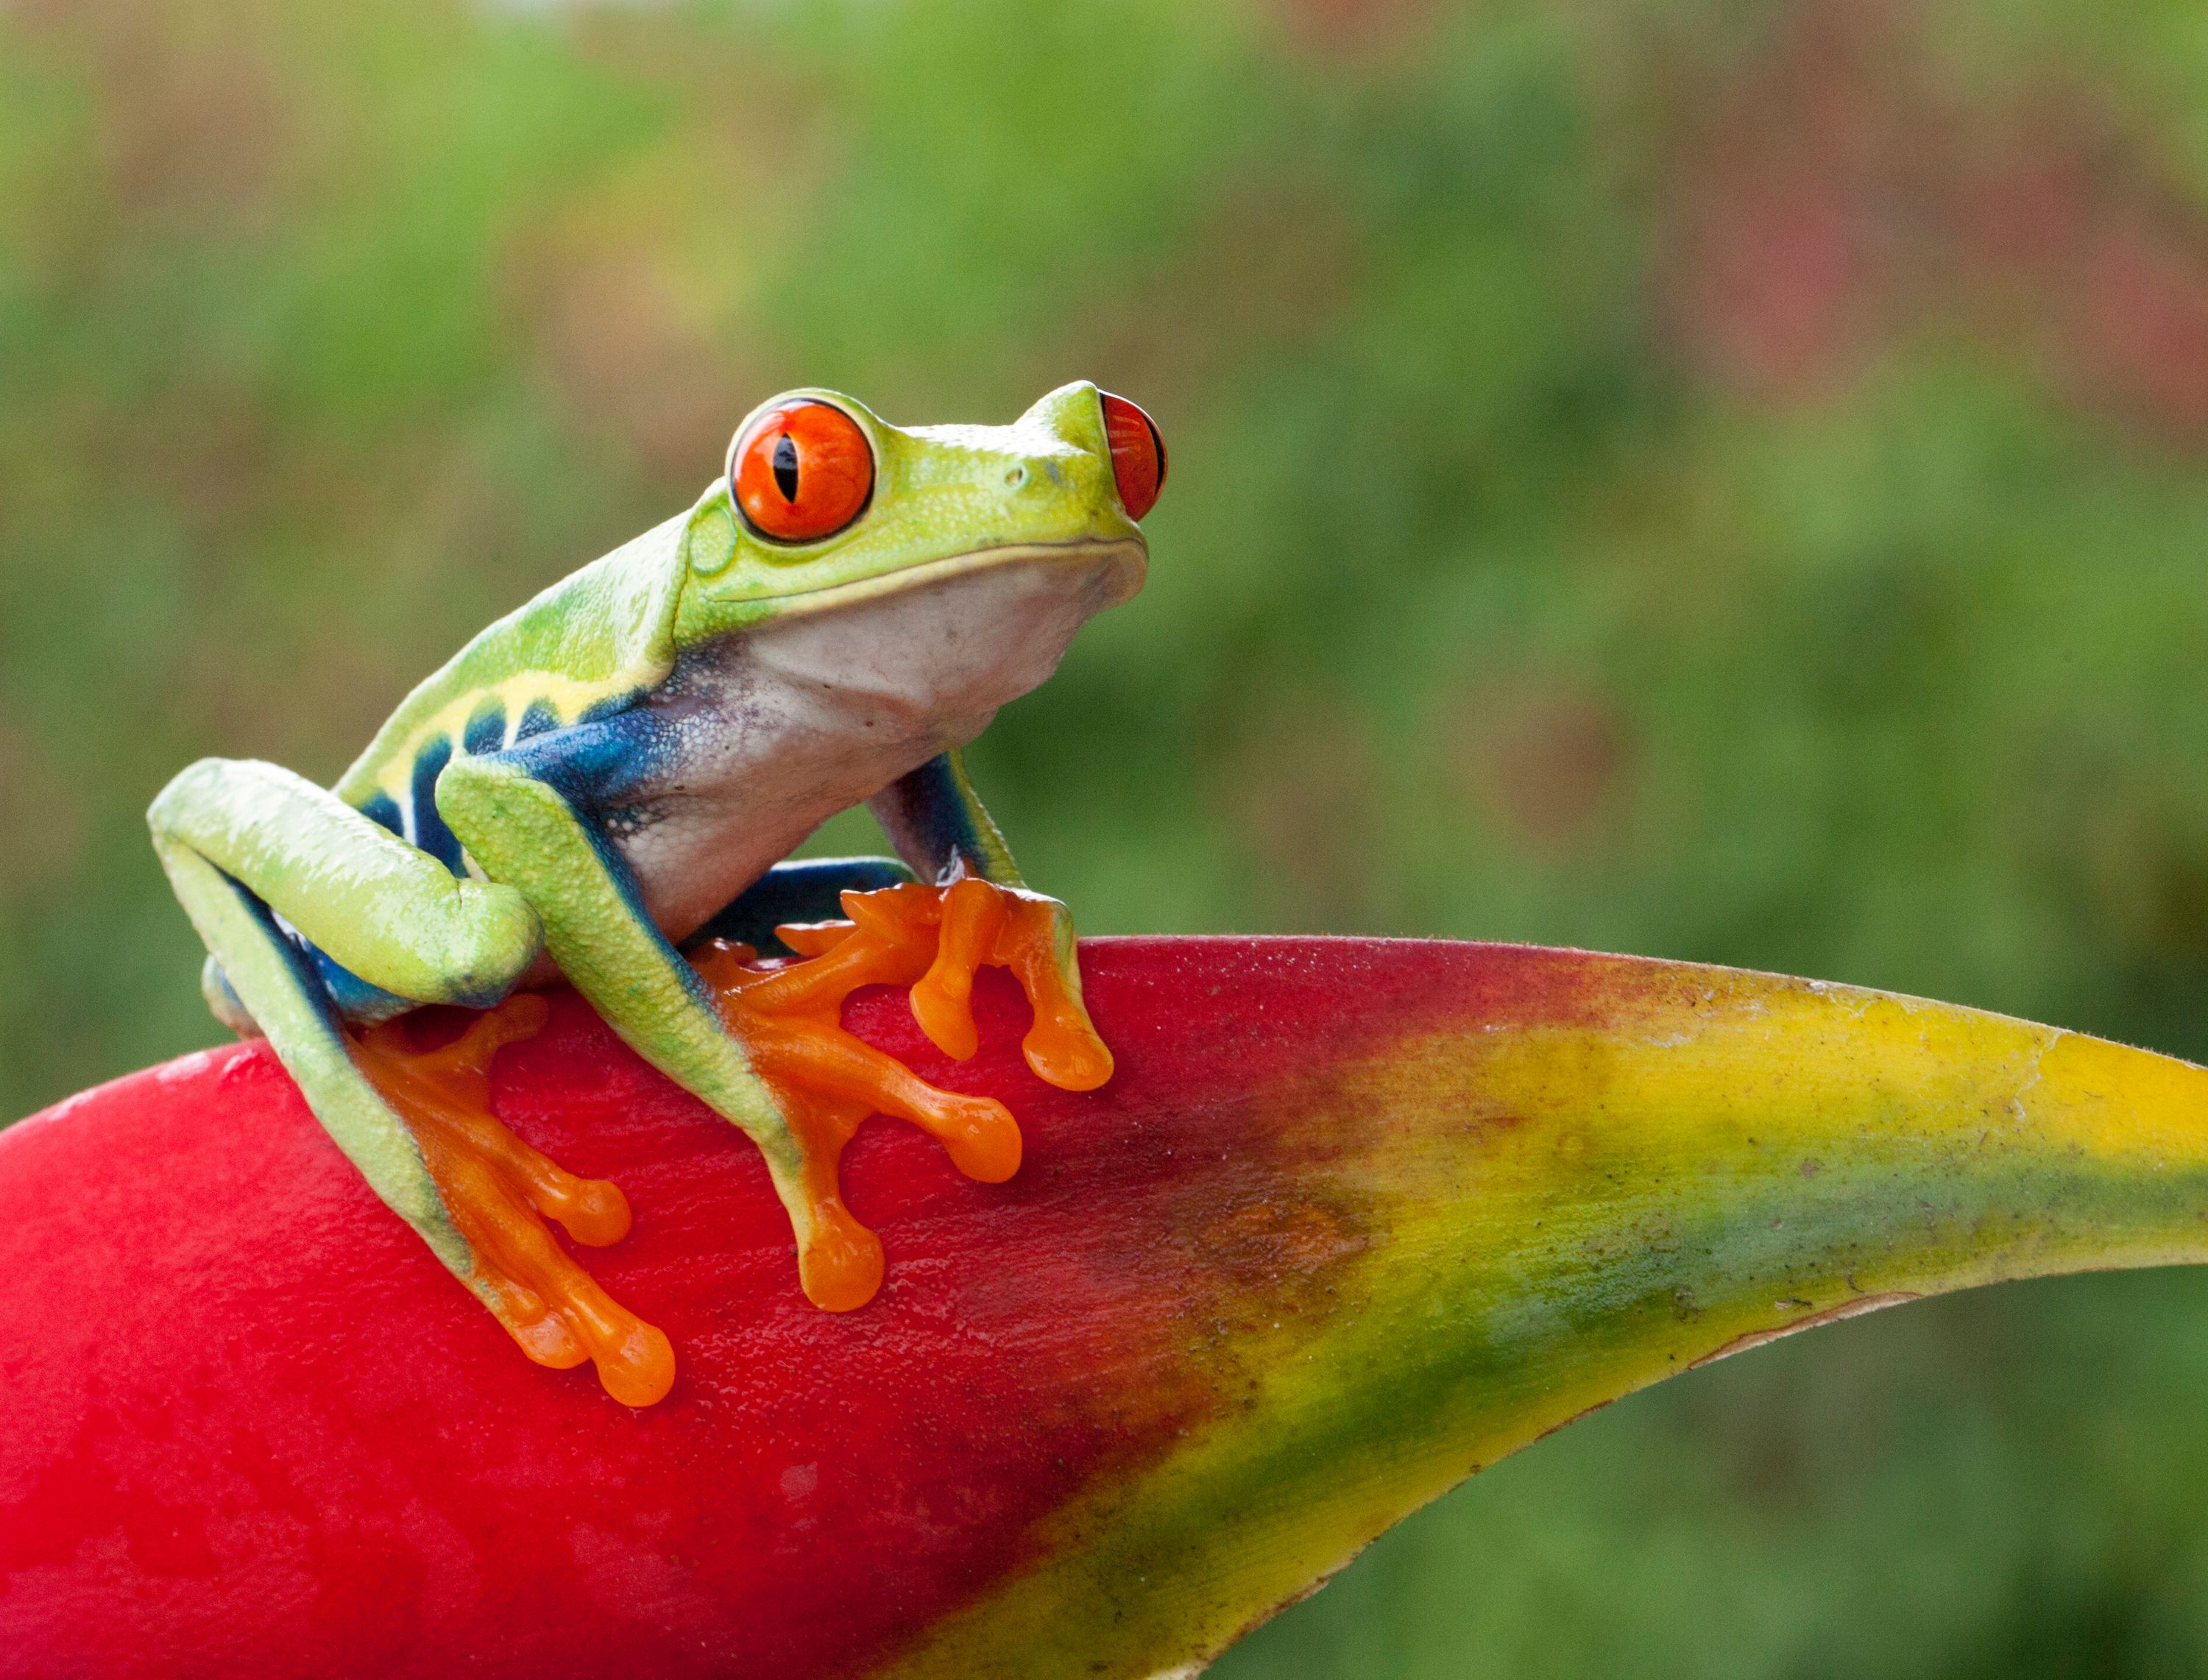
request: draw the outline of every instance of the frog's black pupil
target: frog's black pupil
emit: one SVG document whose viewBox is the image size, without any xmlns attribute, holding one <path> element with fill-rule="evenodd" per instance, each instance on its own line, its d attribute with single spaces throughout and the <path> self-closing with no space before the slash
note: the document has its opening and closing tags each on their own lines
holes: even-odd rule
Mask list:
<svg viewBox="0 0 2208 1680">
<path fill-rule="evenodd" d="M 786 432 L 777 439 L 771 458 L 771 470 L 777 486 L 787 502 L 794 504 L 797 496 L 799 480 L 799 464 L 797 450 L 793 439 Z"/>
</svg>

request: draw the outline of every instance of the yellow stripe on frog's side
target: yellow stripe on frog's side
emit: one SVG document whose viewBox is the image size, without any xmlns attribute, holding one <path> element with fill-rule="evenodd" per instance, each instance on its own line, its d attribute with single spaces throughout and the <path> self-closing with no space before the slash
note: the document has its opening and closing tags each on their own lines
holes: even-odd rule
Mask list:
<svg viewBox="0 0 2208 1680">
<path fill-rule="evenodd" d="M 360 787 L 359 803 L 380 792 L 392 798 L 403 810 L 409 807 L 416 765 L 423 754 L 445 741 L 457 756 L 470 723 L 489 711 L 502 711 L 505 721 L 504 741 L 510 742 L 522 719 L 533 707 L 544 707 L 561 728 L 573 724 L 599 704 L 633 693 L 642 684 L 629 677 L 587 683 L 553 672 L 522 672 L 490 687 L 457 696 L 419 722 L 411 733 L 399 739 L 380 766 L 357 765 L 337 791 L 351 799 L 353 786 Z"/>
</svg>

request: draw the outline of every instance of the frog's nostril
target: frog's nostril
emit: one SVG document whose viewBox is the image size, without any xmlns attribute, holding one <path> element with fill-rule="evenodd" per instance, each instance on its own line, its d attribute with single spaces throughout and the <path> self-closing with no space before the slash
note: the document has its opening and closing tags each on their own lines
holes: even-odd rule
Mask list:
<svg viewBox="0 0 2208 1680">
<path fill-rule="evenodd" d="M 1131 401 L 1107 393 L 1099 393 L 1117 489 L 1128 518 L 1139 521 L 1155 506 L 1166 476 L 1167 457 L 1161 434 L 1146 412 Z"/>
<path fill-rule="evenodd" d="M 1004 477 L 1004 481 L 1008 489 L 1016 490 L 1022 489 L 1026 483 L 1029 474 L 1025 464 L 1017 464 L 1008 469 Z"/>
</svg>

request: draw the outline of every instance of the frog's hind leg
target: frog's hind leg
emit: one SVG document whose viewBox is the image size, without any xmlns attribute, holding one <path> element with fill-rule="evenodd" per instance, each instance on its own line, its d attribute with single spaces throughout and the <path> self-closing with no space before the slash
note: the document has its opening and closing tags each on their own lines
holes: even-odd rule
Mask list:
<svg viewBox="0 0 2208 1680">
<path fill-rule="evenodd" d="M 549 1238 L 539 1215 L 558 1219 L 579 1241 L 614 1241 L 627 1229 L 627 1208 L 615 1187 L 573 1179 L 513 1137 L 489 1112 L 489 1060 L 501 1044 L 533 1033 L 545 1005 L 526 994 L 506 1000 L 445 1051 L 416 1053 L 398 1023 L 349 1034 L 315 961 L 277 926 L 279 914 L 365 984 L 403 999 L 480 1005 L 501 998 L 534 958 L 540 939 L 535 915 L 513 890 L 463 879 L 327 792 L 273 765 L 206 761 L 179 776 L 148 813 L 156 846 L 178 897 L 209 949 L 219 1011 L 264 1032 L 317 1118 L 380 1196 L 492 1311 L 531 1358 L 561 1367 L 593 1359 L 609 1393 L 634 1406 L 659 1399 L 673 1379 L 673 1358 L 663 1335 L 613 1305 Z"/>
<path fill-rule="evenodd" d="M 777 933 L 782 925 L 818 922 L 841 918 L 840 897 L 845 891 L 872 891 L 913 881 L 912 872 L 897 860 L 876 857 L 848 857 L 787 861 L 777 864 L 695 932 L 689 943 L 698 946 L 713 939 L 748 946 L 763 957 L 782 957 L 795 954 Z"/>
</svg>

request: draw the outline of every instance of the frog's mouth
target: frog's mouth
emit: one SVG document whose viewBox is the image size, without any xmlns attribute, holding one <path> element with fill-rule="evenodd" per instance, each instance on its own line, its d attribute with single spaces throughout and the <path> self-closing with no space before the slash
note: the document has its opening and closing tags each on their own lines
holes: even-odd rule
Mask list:
<svg viewBox="0 0 2208 1680">
<path fill-rule="evenodd" d="M 1139 539 L 997 546 L 909 567 L 887 575 L 794 594 L 779 601 L 772 615 L 731 635 L 729 651 L 739 657 L 755 695 L 773 694 L 781 711 L 842 720 L 829 734 L 879 742 L 972 739 L 996 708 L 1046 681 L 1086 620 L 1135 593 L 1143 579 L 1147 555 Z"/>
<path fill-rule="evenodd" d="M 1141 590 L 1147 575 L 1147 547 L 1141 540 L 1120 538 L 1005 545 L 974 550 L 859 579 L 759 598 L 759 605 L 772 608 L 777 619 L 827 612 L 884 597 L 911 595 L 973 573 L 1005 567 L 1047 567 L 1054 580 L 1093 600 L 1084 601 L 1085 616 L 1129 600 Z"/>
</svg>

